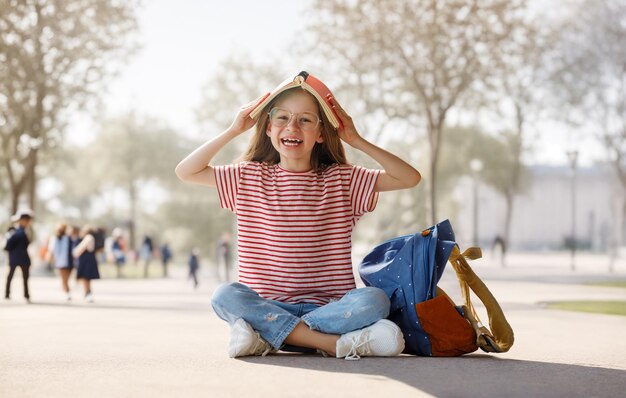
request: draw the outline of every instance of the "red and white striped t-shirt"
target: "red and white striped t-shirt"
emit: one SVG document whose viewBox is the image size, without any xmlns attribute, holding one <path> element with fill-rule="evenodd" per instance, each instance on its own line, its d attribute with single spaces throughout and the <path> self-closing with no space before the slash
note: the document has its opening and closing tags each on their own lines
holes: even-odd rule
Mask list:
<svg viewBox="0 0 626 398">
<path fill-rule="evenodd" d="M 218 193 L 221 206 L 235 212 L 237 216 L 238 234 L 239 280 L 266 298 L 291 303 L 306 302 L 324 304 L 341 297 L 356 286 L 353 274 L 351 256 L 351 235 L 356 221 L 365 213 L 375 209 L 378 196 L 373 190 L 380 171 L 349 165 L 332 165 L 322 172 L 290 172 L 276 165 L 254 162 L 244 162 L 237 164 L 214 167 Z"/>
</svg>

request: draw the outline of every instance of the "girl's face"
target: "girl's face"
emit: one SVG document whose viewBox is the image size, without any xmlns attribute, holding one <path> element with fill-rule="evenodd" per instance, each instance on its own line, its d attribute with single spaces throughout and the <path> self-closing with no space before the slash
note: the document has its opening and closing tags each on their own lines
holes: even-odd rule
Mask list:
<svg viewBox="0 0 626 398">
<path fill-rule="evenodd" d="M 316 143 L 322 143 L 321 122 L 319 117 L 317 104 L 312 96 L 304 92 L 297 91 L 289 94 L 283 99 L 276 103 L 273 113 L 267 126 L 266 134 L 270 137 L 273 147 L 279 152 L 282 164 L 286 161 L 305 161 L 310 163 L 312 150 Z M 281 127 L 276 124 L 283 124 L 288 120 L 287 124 Z"/>
</svg>

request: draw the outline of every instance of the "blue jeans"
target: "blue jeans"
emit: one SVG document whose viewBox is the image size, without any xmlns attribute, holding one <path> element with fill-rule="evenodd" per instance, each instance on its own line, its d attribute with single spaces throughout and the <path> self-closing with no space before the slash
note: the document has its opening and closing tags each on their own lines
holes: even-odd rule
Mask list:
<svg viewBox="0 0 626 398">
<path fill-rule="evenodd" d="M 281 349 L 285 339 L 293 330 L 299 322 L 303 322 L 312 329 L 323 333 L 340 335 L 363 328 L 388 316 L 390 309 L 390 302 L 383 290 L 373 287 L 367 287 L 354 289 L 345 294 L 340 300 L 324 305 L 305 303 L 291 304 L 264 298 L 244 284 L 236 283 L 223 283 L 214 292 L 211 303 L 216 314 L 231 325 L 238 319 L 242 318 L 268 342 L 276 349 Z"/>
</svg>

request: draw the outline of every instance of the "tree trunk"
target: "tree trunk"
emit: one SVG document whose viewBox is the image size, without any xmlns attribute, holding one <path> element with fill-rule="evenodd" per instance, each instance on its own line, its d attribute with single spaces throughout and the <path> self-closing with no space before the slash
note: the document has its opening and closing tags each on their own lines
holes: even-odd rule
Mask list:
<svg viewBox="0 0 626 398">
<path fill-rule="evenodd" d="M 11 214 L 16 214 L 16 213 L 18 209 L 20 194 L 21 193 L 15 190 L 11 190 Z"/>
<path fill-rule="evenodd" d="M 505 202 L 506 206 L 505 211 L 505 222 L 503 236 L 503 244 L 501 262 L 501 266 L 504 267 L 507 265 L 505 259 L 510 239 L 510 234 L 512 219 L 514 200 L 514 190 L 508 190 L 505 195 Z"/>
<path fill-rule="evenodd" d="M 7 159 L 5 162 L 5 169 L 6 169 L 9 181 L 11 198 L 11 206 L 12 214 L 16 213 L 20 204 L 20 199 L 24 190 L 26 179 L 27 181 L 27 174 L 29 167 L 29 162 L 24 160 L 26 171 L 19 179 L 16 179 L 13 169 L 11 165 L 10 160 Z"/>
<path fill-rule="evenodd" d="M 27 176 L 28 176 L 27 182 L 28 186 L 28 190 L 29 208 L 35 211 L 36 204 L 36 188 L 37 184 L 36 173 L 37 155 L 37 151 L 33 150 L 31 155 L 33 158 L 29 168 Z"/>
<path fill-rule="evenodd" d="M 521 105 L 516 102 L 515 104 L 517 128 L 512 147 L 514 164 L 511 171 L 510 186 L 505 193 L 506 210 L 505 211 L 505 219 L 503 235 L 504 247 L 502 253 L 501 267 L 505 267 L 505 258 L 507 250 L 510 245 L 510 233 L 512 221 L 512 217 L 514 206 L 514 199 L 519 183 L 521 168 L 521 158 L 523 147 L 523 137 L 524 117 Z"/>
</svg>

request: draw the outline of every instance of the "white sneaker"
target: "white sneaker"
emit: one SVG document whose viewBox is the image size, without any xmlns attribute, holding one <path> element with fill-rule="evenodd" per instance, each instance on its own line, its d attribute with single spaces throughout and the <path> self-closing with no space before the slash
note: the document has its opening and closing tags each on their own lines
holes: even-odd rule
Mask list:
<svg viewBox="0 0 626 398">
<path fill-rule="evenodd" d="M 85 301 L 89 303 L 93 303 L 94 302 L 94 298 L 92 293 L 88 293 L 84 298 Z"/>
<path fill-rule="evenodd" d="M 336 357 L 348 360 L 358 360 L 362 356 L 394 356 L 398 355 L 404 350 L 405 344 L 403 335 L 400 329 L 394 322 L 384 319 L 382 319 L 368 327 L 341 335 L 336 344 Z"/>
<path fill-rule="evenodd" d="M 231 329 L 231 334 L 228 353 L 230 358 L 245 356 L 264 356 L 273 351 L 274 351 L 271 345 L 266 341 L 260 337 L 259 333 L 254 330 L 250 325 L 240 318 L 236 320 Z"/>
</svg>

